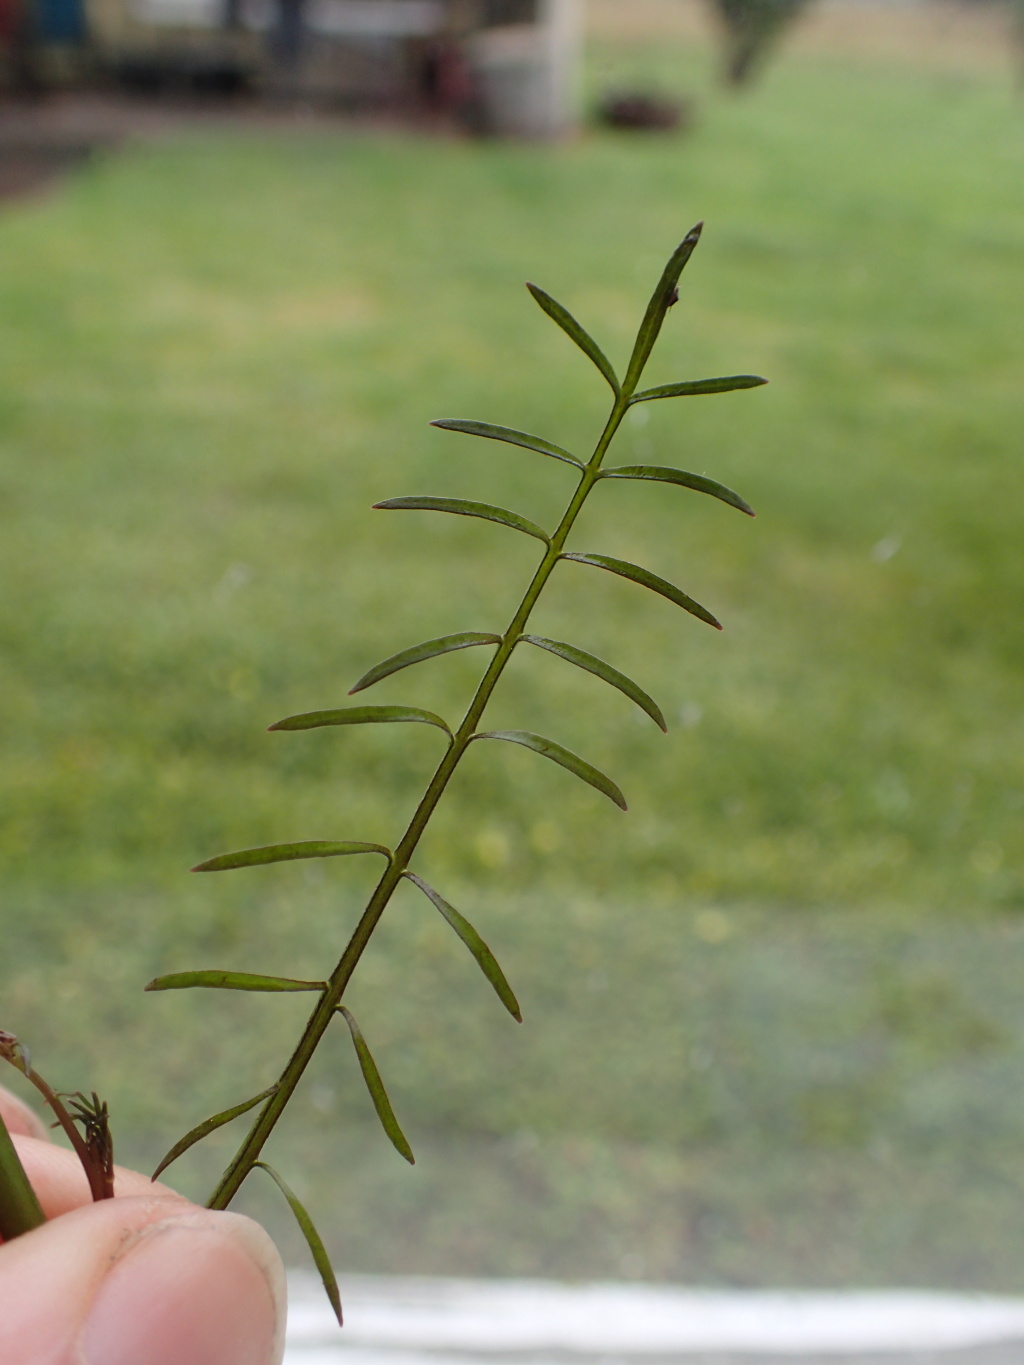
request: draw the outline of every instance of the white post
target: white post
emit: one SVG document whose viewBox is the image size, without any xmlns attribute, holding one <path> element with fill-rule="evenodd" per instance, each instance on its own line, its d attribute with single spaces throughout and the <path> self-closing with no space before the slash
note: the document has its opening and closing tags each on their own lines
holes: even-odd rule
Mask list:
<svg viewBox="0 0 1024 1365">
<path fill-rule="evenodd" d="M 581 0 L 541 0 L 539 19 L 543 32 L 548 88 L 546 103 L 547 107 L 548 136 L 565 136 L 577 130 L 580 121 L 582 97 L 582 41 L 583 21 Z"/>
<path fill-rule="evenodd" d="M 580 77 L 582 42 L 582 17 L 580 0 L 539 0 L 537 22 L 482 29 L 471 38 L 468 45 L 470 60 L 480 87 L 487 131 L 504 136 L 551 140 L 569 135 L 578 127 L 580 115 Z"/>
</svg>

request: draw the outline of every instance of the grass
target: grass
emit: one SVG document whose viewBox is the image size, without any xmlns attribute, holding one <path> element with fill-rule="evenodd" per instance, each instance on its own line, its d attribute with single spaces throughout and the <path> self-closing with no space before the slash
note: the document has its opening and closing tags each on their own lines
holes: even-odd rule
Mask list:
<svg viewBox="0 0 1024 1365">
<path fill-rule="evenodd" d="M 137 987 L 156 972 L 209 964 L 317 975 L 330 965 L 373 872 L 353 865 L 188 879 L 188 864 L 229 848 L 298 837 L 394 839 L 437 754 L 434 733 L 265 735 L 265 725 L 292 712 L 336 704 L 365 667 L 406 644 L 459 629 L 501 629 L 534 561 L 530 543 L 490 526 L 368 512 L 377 498 L 428 490 L 503 502 L 544 523 L 566 495 L 562 468 L 427 428 L 431 416 L 473 416 L 521 426 L 582 450 L 603 416 L 603 386 L 522 291 L 531 277 L 574 309 L 619 360 L 666 253 L 697 217 L 709 226 L 655 361 L 651 381 L 746 370 L 773 380 L 758 393 L 651 406 L 620 442 L 621 461 L 680 463 L 736 486 L 760 512 L 753 524 L 710 500 L 615 485 L 589 509 L 576 544 L 644 562 L 705 602 L 727 625 L 720 637 L 640 589 L 567 566 L 534 624 L 624 666 L 663 703 L 673 728 L 667 740 L 613 692 L 538 651 L 517 663 L 492 718 L 553 735 L 610 772 L 631 799 L 628 817 L 534 756 L 497 746 L 469 761 L 425 845 L 420 869 L 480 925 L 523 995 L 529 1023 L 514 1031 L 448 933 L 412 896 L 398 905 L 361 975 L 354 1002 L 422 1161 L 414 1176 L 391 1164 L 344 1050 L 319 1063 L 278 1160 L 303 1166 L 343 1265 L 725 1278 L 743 1282 L 923 1280 L 1018 1287 L 1024 1035 L 1017 1007 L 1024 796 L 1021 335 L 1015 292 L 1024 247 L 1019 98 L 999 79 L 814 57 L 781 61 L 749 98 L 709 100 L 693 135 L 645 140 L 596 134 L 560 150 L 434 143 L 397 136 L 194 137 L 101 161 L 50 197 L 0 218 L 0 599 L 3 1025 L 21 1032 L 60 1084 L 110 1093 L 125 1154 L 141 1160 L 206 1113 L 267 1084 L 302 1014 L 294 1001 L 140 999 Z M 458 714 L 480 665 L 472 650 L 386 681 L 370 696 Z M 594 85 L 648 76 L 673 89 L 704 81 L 701 54 L 623 47 L 594 54 Z M 216 1151 L 180 1174 L 196 1190 Z"/>
</svg>

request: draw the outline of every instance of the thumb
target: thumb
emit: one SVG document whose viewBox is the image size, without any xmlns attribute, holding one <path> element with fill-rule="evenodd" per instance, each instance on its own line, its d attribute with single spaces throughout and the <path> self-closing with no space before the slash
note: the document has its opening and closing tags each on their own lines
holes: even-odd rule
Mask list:
<svg viewBox="0 0 1024 1365">
<path fill-rule="evenodd" d="M 285 1307 L 284 1274 L 276 1249 L 260 1226 L 237 1214 L 212 1212 L 175 1200 L 142 1196 L 105 1200 L 69 1212 L 0 1247 L 0 1359 L 7 1365 L 37 1365 L 44 1361 L 62 1365 L 175 1365 L 279 1365 L 283 1354 Z"/>
</svg>

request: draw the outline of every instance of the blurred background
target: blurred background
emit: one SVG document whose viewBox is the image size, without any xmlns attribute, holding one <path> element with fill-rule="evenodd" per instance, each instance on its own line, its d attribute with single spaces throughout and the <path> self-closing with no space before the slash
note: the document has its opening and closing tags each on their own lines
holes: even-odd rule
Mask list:
<svg viewBox="0 0 1024 1365">
<path fill-rule="evenodd" d="M 120 1160 L 150 1166 L 187 1127 L 271 1083 L 306 1015 L 302 999 L 141 992 L 154 974 L 204 966 L 317 977 L 331 970 L 377 873 L 358 858 L 191 878 L 188 866 L 219 851 L 299 838 L 397 839 L 440 752 L 428 726 L 268 736 L 280 716 L 335 705 L 368 666 L 411 643 L 460 630 L 502 630 L 536 560 L 530 541 L 481 522 L 372 514 L 374 500 L 422 491 L 494 501 L 550 525 L 571 487 L 564 465 L 429 428 L 442 415 L 509 423 L 587 453 L 607 411 L 603 382 L 522 289 L 530 278 L 564 301 L 621 364 L 664 259 L 695 220 L 708 222 L 649 372 L 652 383 L 742 370 L 772 380 L 758 392 L 643 406 L 618 437 L 618 462 L 676 464 L 729 483 L 758 509 L 753 523 L 709 498 L 622 482 L 597 490 L 573 546 L 638 560 L 679 584 L 725 621 L 722 636 L 633 585 L 565 566 L 539 607 L 533 629 L 608 657 L 656 696 L 671 723 L 667 738 L 616 692 L 539 650 L 515 659 L 491 711 L 494 726 L 538 730 L 584 754 L 624 787 L 629 816 L 537 756 L 499 744 L 470 754 L 424 842 L 417 868 L 479 927 L 514 984 L 527 1022 L 513 1025 L 449 929 L 412 888 L 397 896 L 356 977 L 351 998 L 419 1161 L 409 1170 L 380 1133 L 346 1037 L 327 1039 L 269 1156 L 309 1201 L 341 1271 L 593 1277 L 747 1286 L 911 1285 L 1024 1291 L 1024 624 L 1021 271 L 1024 264 L 1024 98 L 1013 8 L 923 0 L 819 0 L 800 10 L 759 0 L 591 0 L 583 6 L 205 5 L 198 0 L 142 0 L 133 9 L 3 1 L 0 208 L 0 737 L 0 1025 L 21 1035 L 51 1083 L 109 1099 Z M 366 697 L 461 715 L 482 663 L 472 650 L 388 678 Z M 201 1198 L 240 1138 L 236 1124 L 181 1160 L 173 1178 Z M 305 1255 L 275 1195 L 251 1184 L 240 1205 L 269 1221 L 293 1263 Z"/>
</svg>

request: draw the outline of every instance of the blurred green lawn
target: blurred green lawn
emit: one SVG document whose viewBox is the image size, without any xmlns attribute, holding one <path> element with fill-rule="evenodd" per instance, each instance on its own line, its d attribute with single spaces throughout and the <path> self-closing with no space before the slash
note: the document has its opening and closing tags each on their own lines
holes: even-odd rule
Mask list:
<svg viewBox="0 0 1024 1365">
<path fill-rule="evenodd" d="M 679 464 L 730 483 L 758 508 L 756 522 L 683 491 L 617 484 L 597 491 L 573 543 L 649 564 L 725 620 L 721 637 L 641 589 L 566 565 L 533 625 L 611 659 L 655 695 L 671 721 L 667 739 L 615 692 L 540 651 L 517 658 L 491 713 L 495 727 L 534 728 L 576 748 L 624 786 L 629 816 L 537 757 L 498 745 L 471 755 L 424 845 L 419 868 L 485 932 L 522 994 L 528 1025 L 516 1031 L 427 903 L 403 896 L 362 969 L 353 999 L 422 1164 L 409 1174 L 373 1129 L 345 1041 L 319 1063 L 279 1147 L 289 1177 L 301 1163 L 343 1265 L 833 1282 L 874 1278 L 1024 1286 L 1017 1210 L 1024 1192 L 1024 1031 L 1017 987 L 1024 964 L 1024 761 L 1020 279 L 1024 255 L 1024 142 L 1010 82 L 817 58 L 783 60 L 746 99 L 710 98 L 692 135 L 641 139 L 598 133 L 560 150 L 438 142 L 395 135 L 198 136 L 103 159 L 46 200 L 6 209 L 0 221 L 0 428 L 2 1012 L 60 1084 L 109 1094 L 125 1155 L 143 1161 L 204 1115 L 268 1083 L 303 1016 L 295 1001 L 139 997 L 155 972 L 207 965 L 320 976 L 330 968 L 375 873 L 359 861 L 189 879 L 186 867 L 211 853 L 289 838 L 396 839 L 439 752 L 427 727 L 267 736 L 266 724 L 293 712 L 338 704 L 364 668 L 403 646 L 450 631 L 502 629 L 536 559 L 531 542 L 486 524 L 369 512 L 379 497 L 433 491 L 499 502 L 549 524 L 568 496 L 569 471 L 524 452 L 430 430 L 432 416 L 467 416 L 516 425 L 585 452 L 604 418 L 605 386 L 521 288 L 531 278 L 569 305 L 620 362 L 666 255 L 696 218 L 709 223 L 651 367 L 650 382 L 751 370 L 773 381 L 757 392 L 649 405 L 619 438 L 620 461 Z M 395 676 L 366 696 L 460 714 L 483 660 L 474 650 Z M 664 86 L 706 82 L 703 53 L 597 52 L 595 86 L 658 68 Z M 181 1168 L 196 1190 L 224 1147 Z"/>
</svg>

